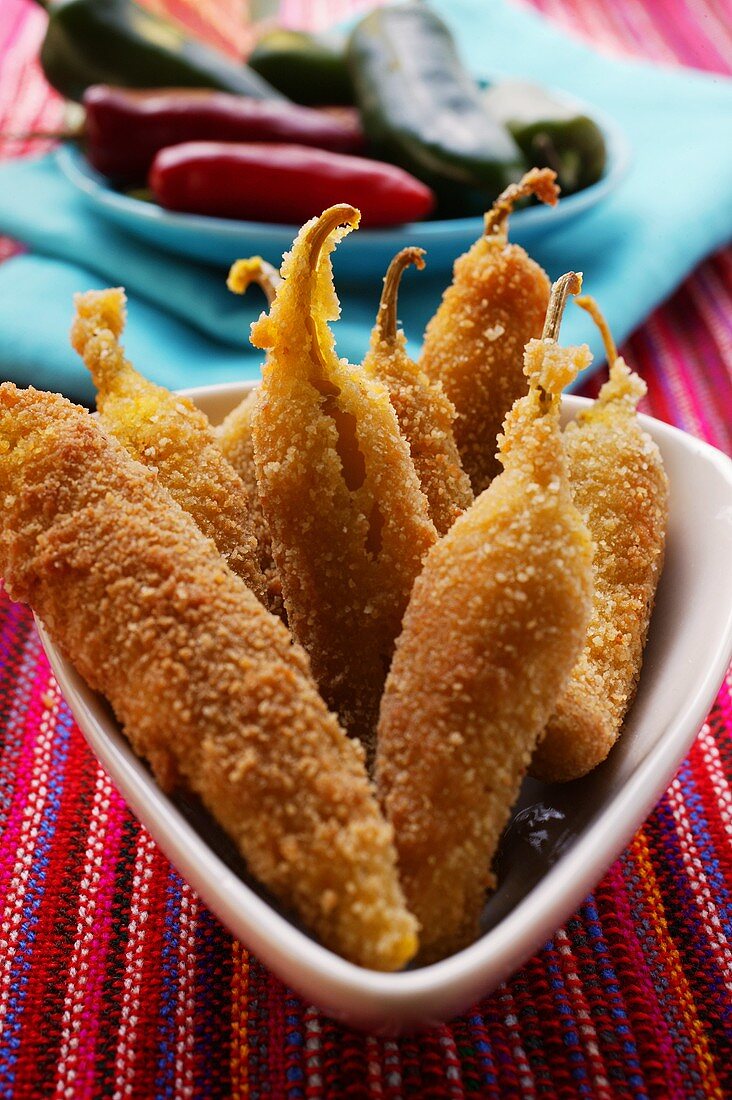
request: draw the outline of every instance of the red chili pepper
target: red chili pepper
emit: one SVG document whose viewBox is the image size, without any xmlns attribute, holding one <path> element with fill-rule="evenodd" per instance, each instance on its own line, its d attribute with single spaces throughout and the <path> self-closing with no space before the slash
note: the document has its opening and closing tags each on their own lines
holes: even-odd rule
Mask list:
<svg viewBox="0 0 732 1100">
<path fill-rule="evenodd" d="M 143 91 L 105 85 L 94 85 L 87 90 L 83 99 L 86 115 L 84 130 L 87 158 L 94 168 L 117 182 L 136 183 L 144 180 L 156 153 L 162 148 L 183 142 L 203 140 L 226 142 L 291 142 L 347 153 L 360 151 L 363 146 L 363 136 L 356 117 L 341 117 L 280 100 L 255 99 L 204 89 L 162 89 Z"/>
<path fill-rule="evenodd" d="M 434 195 L 427 186 L 400 168 L 382 162 L 296 145 L 272 144 L 221 144 L 210 142 L 190 142 L 165 149 L 157 154 L 148 178 L 148 184 L 156 200 L 167 209 L 209 215 L 298 225 L 335 203 L 347 202 L 361 210 L 363 225 L 368 227 L 392 225 L 425 217 L 434 208 Z"/>
</svg>

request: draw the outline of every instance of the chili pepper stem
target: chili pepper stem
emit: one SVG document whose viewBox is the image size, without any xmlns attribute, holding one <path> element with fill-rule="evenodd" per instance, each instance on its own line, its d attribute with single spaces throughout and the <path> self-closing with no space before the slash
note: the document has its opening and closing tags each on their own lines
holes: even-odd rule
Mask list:
<svg viewBox="0 0 732 1100">
<path fill-rule="evenodd" d="M 310 261 L 312 270 L 316 271 L 320 261 L 320 254 L 325 243 L 331 233 L 341 225 L 347 225 L 351 228 L 357 228 L 360 218 L 360 212 L 348 204 L 337 204 L 327 209 L 316 221 L 310 233 Z"/>
<path fill-rule="evenodd" d="M 554 141 L 546 134 L 541 133 L 536 135 L 532 143 L 535 150 L 545 157 L 548 167 L 559 175 L 561 168 L 561 161 Z"/>
<path fill-rule="evenodd" d="M 84 128 L 81 124 L 77 126 L 56 130 L 35 130 L 20 132 L 0 133 L 0 141 L 22 142 L 36 140 L 80 141 L 84 136 Z"/>
<path fill-rule="evenodd" d="M 556 183 L 556 172 L 548 168 L 539 169 L 534 168 L 524 175 L 520 182 L 508 186 L 498 198 L 485 216 L 484 235 L 490 237 L 507 234 L 507 220 L 518 200 L 533 194 L 543 202 L 551 206 L 556 205 L 559 195 L 559 187 Z"/>
<path fill-rule="evenodd" d="M 254 281 L 264 293 L 269 307 L 274 303 L 277 292 L 283 281 L 277 269 L 259 256 L 236 260 L 230 270 L 227 279 L 227 286 L 230 291 L 239 294 L 243 294 Z"/>
<path fill-rule="evenodd" d="M 556 344 L 567 300 L 570 295 L 576 295 L 582 288 L 582 274 L 570 271 L 561 276 L 552 286 L 541 342 Z M 542 415 L 546 414 L 553 406 L 563 386 L 575 373 L 570 366 L 569 373 L 564 376 L 561 383 L 557 385 L 557 378 L 553 378 L 553 384 L 549 388 L 543 383 L 545 379 L 542 373 L 535 374 L 529 386 L 538 393 L 540 406 Z"/>
<path fill-rule="evenodd" d="M 608 365 L 609 376 L 599 393 L 593 409 L 584 414 L 580 414 L 580 420 L 593 415 L 595 411 L 612 404 L 625 406 L 625 410 L 637 411 L 638 404 L 647 392 L 646 384 L 639 375 L 630 369 L 618 352 L 606 320 L 594 299 L 587 295 L 576 298 L 577 304 L 591 315 L 602 336 Z"/>
<path fill-rule="evenodd" d="M 69 141 L 82 141 L 86 135 L 86 113 L 83 107 L 76 103 L 66 102 L 63 107 L 61 117 L 58 128 L 49 130 L 33 130 L 16 133 L 0 133 L 0 140 L 13 141 L 48 140 Z"/>
<path fill-rule="evenodd" d="M 542 340 L 556 341 L 567 300 L 569 296 L 578 294 L 582 286 L 582 273 L 570 271 L 561 276 L 552 286 L 542 337 Z"/>
<path fill-rule="evenodd" d="M 600 331 L 603 340 L 608 366 L 612 367 L 618 357 L 618 352 L 607 322 L 595 299 L 589 295 L 575 297 L 576 304 L 590 315 Z"/>
<path fill-rule="evenodd" d="M 357 228 L 360 220 L 360 211 L 348 204 L 338 204 L 327 209 L 315 222 L 310 232 L 309 251 L 309 266 L 314 275 L 318 270 L 322 249 L 330 235 L 341 225 L 345 225 L 352 229 Z M 305 321 L 311 340 L 312 352 L 319 365 L 323 368 L 327 375 L 328 365 L 320 346 L 317 327 L 312 312 L 312 299 L 311 299 Z M 310 285 L 316 283 L 314 277 Z"/>
<path fill-rule="evenodd" d="M 392 345 L 397 339 L 397 301 L 402 276 L 407 267 L 412 264 L 419 270 L 423 269 L 425 265 L 424 257 L 426 250 L 416 247 L 407 247 L 396 254 L 390 263 L 385 276 L 376 322 L 376 327 L 379 340 Z"/>
</svg>

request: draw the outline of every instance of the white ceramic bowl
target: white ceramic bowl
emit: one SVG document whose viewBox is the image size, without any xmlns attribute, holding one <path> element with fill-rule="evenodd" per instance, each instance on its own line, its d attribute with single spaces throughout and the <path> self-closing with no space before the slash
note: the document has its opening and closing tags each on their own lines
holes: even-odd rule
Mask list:
<svg viewBox="0 0 732 1100">
<path fill-rule="evenodd" d="M 327 1013 L 351 1025 L 386 1034 L 443 1021 L 493 989 L 549 937 L 591 889 L 636 830 L 669 783 L 704 720 L 732 656 L 732 461 L 708 445 L 648 417 L 642 420 L 661 449 L 671 485 L 671 511 L 666 563 L 658 594 L 638 694 L 621 739 L 606 762 L 587 778 L 559 787 L 526 780 L 499 856 L 499 887 L 484 912 L 484 934 L 474 945 L 439 963 L 397 974 L 382 974 L 352 965 L 318 944 L 275 907 L 246 873 L 225 837 L 203 810 L 184 798 L 170 798 L 161 793 L 146 767 L 132 752 L 105 702 L 90 691 L 41 628 L 44 645 L 64 694 L 91 747 L 138 816 L 177 868 L 234 934 L 288 984 Z M 250 387 L 230 385 L 187 391 L 214 421 L 220 421 Z M 589 403 L 584 398 L 566 397 L 565 418 Z"/>
</svg>

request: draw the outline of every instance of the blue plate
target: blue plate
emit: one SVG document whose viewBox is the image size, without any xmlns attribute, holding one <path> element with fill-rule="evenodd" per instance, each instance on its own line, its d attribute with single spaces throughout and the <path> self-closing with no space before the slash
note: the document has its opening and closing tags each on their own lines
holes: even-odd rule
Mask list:
<svg viewBox="0 0 732 1100">
<path fill-rule="evenodd" d="M 90 166 L 78 148 L 68 143 L 57 150 L 58 165 L 72 184 L 78 188 L 99 214 L 128 232 L 166 251 L 227 267 L 236 258 L 257 254 L 279 267 L 283 253 L 290 249 L 298 226 L 227 219 L 169 212 L 157 205 L 124 195 L 113 189 L 106 179 Z M 409 244 L 427 248 L 431 273 L 449 270 L 456 257 L 467 249 L 482 232 L 482 217 L 471 217 L 404 224 L 390 229 L 364 229 L 347 237 L 335 255 L 334 266 L 339 277 L 354 280 L 381 278 L 394 253 Z M 630 154 L 628 140 L 614 122 L 598 116 L 598 111 L 573 101 L 596 120 L 603 130 L 607 148 L 606 172 L 596 184 L 563 199 L 554 207 L 538 205 L 518 210 L 511 218 L 511 239 L 526 246 L 542 235 L 575 220 L 608 196 L 616 188 L 627 170 Z"/>
</svg>

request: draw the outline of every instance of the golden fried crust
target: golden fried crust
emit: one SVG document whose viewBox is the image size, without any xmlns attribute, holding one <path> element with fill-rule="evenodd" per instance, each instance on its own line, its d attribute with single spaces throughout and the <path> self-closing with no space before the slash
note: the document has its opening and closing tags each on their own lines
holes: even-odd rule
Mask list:
<svg viewBox="0 0 732 1100">
<path fill-rule="evenodd" d="M 404 333 L 398 333 L 394 342 L 373 338 L 363 366 L 367 375 L 383 383 L 386 387 L 402 433 L 409 445 L 411 456 L 421 488 L 428 501 L 430 516 L 438 534 L 443 535 L 457 518 L 474 501 L 469 479 L 463 468 L 453 433 L 455 409 L 439 383 L 435 383 L 408 357 Z"/>
<path fill-rule="evenodd" d="M 586 521 L 596 546 L 593 565 L 595 590 L 593 611 L 584 648 L 532 760 L 531 774 L 547 781 L 564 781 L 579 778 L 604 760 L 619 735 L 621 724 L 636 690 L 655 593 L 662 567 L 668 514 L 668 483 L 657 446 L 640 425 L 635 407 L 646 386 L 618 359 L 596 402 L 565 429 L 564 437 L 574 500 Z"/>
<path fill-rule="evenodd" d="M 214 430 L 215 439 L 225 457 L 245 485 L 249 498 L 250 511 L 249 516 L 252 529 L 257 541 L 257 557 L 267 586 L 269 610 L 286 620 L 281 583 L 274 561 L 269 527 L 262 506 L 256 475 L 252 434 L 252 420 L 257 391 L 252 389 Z"/>
<path fill-rule="evenodd" d="M 462 462 L 477 497 L 502 469 L 496 457 L 498 435 L 505 416 L 515 400 L 527 392 L 528 384 L 523 371 L 523 348 L 530 339 L 541 336 L 550 290 L 546 274 L 518 245 L 507 245 L 501 236 L 481 238 L 455 262 L 453 283 L 445 292 L 439 308 L 427 326 L 420 365 L 431 380 L 441 382 L 457 413 L 453 431 Z"/>
<path fill-rule="evenodd" d="M 371 750 L 384 681 L 411 588 L 426 552 L 437 537 L 410 455 L 385 388 L 336 356 L 328 321 L 339 315 L 328 254 L 342 232 L 332 233 L 313 268 L 311 241 L 323 219 L 305 225 L 283 267 L 284 282 L 269 313 L 252 326 L 252 343 L 269 350 L 252 424 L 257 478 L 283 590 L 289 625 L 310 656 L 313 673 L 329 706 L 336 710 L 346 728 Z"/>
<path fill-rule="evenodd" d="M 256 489 L 256 472 L 254 466 L 254 456 L 252 436 L 252 420 L 257 391 L 253 388 L 225 418 L 222 423 L 214 428 L 214 433 L 217 443 L 229 462 L 249 488 Z"/>
<path fill-rule="evenodd" d="M 400 872 L 407 900 L 422 926 L 420 959 L 432 961 L 466 945 L 475 937 L 494 852 L 538 738 L 583 645 L 591 604 L 591 541 L 569 492 L 556 408 L 542 415 L 538 393 L 534 390 L 511 411 L 504 441 L 505 470 L 431 550 L 410 599 L 381 707 L 376 768 L 377 790 L 395 831 Z"/>
<path fill-rule="evenodd" d="M 149 759 L 161 784 L 169 789 L 176 781 L 191 787 L 234 839 L 256 876 L 327 945 L 351 960 L 380 970 L 401 967 L 416 950 L 415 921 L 406 911 L 397 878 L 391 831 L 379 811 L 364 769 L 362 748 L 348 740 L 321 700 L 309 676 L 307 657 L 276 618 L 270 615 L 150 472 L 139 464 L 83 410 L 57 396 L 0 385 L 0 498 L 3 502 L 0 541 L 0 568 L 12 597 L 30 602 L 88 683 L 106 695 L 135 750 Z"/>
<path fill-rule="evenodd" d="M 192 402 L 146 380 L 125 358 L 119 340 L 125 324 L 124 293 L 121 289 L 88 292 L 75 297 L 77 313 L 72 329 L 72 343 L 90 371 L 98 390 L 97 405 L 103 422 L 135 459 L 156 470 L 162 483 L 207 536 L 212 538 L 232 569 L 241 576 L 259 599 L 268 607 L 268 590 L 257 559 L 257 544 L 251 521 L 251 501 L 246 487 L 216 445 L 212 429 L 206 417 Z"/>
</svg>

